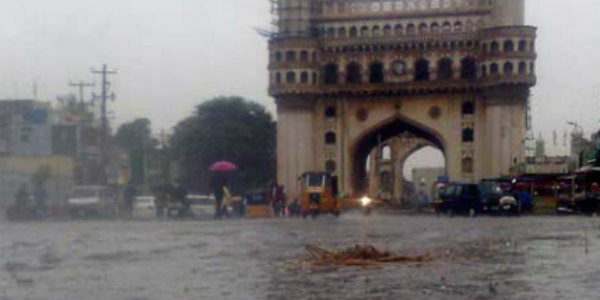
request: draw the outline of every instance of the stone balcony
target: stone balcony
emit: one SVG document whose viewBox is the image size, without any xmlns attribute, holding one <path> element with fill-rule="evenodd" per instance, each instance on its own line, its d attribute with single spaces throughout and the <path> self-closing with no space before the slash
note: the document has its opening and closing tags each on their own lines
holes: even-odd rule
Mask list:
<svg viewBox="0 0 600 300">
<path fill-rule="evenodd" d="M 529 74 L 517 74 L 507 75 L 498 74 L 471 80 L 456 79 L 452 80 L 414 81 L 398 83 L 360 84 L 347 84 L 323 85 L 315 86 L 306 84 L 284 85 L 270 85 L 269 92 L 273 97 L 289 95 L 304 95 L 308 94 L 326 96 L 385 96 L 427 94 L 473 91 L 500 86 L 514 85 L 529 86 L 535 85 L 537 79 L 535 75 Z"/>
</svg>

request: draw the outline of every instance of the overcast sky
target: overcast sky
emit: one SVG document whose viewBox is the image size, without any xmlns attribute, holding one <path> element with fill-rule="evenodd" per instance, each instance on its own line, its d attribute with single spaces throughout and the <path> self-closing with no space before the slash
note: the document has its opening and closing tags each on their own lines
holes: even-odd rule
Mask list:
<svg viewBox="0 0 600 300">
<path fill-rule="evenodd" d="M 206 99 L 220 95 L 239 95 L 262 103 L 273 109 L 273 101 L 267 94 L 267 40 L 255 33 L 254 27 L 267 27 L 270 21 L 269 0 L 0 0 L 0 98 L 31 97 L 33 82 L 37 82 L 40 100 L 54 101 L 56 95 L 70 92 L 68 80 L 100 81 L 88 72 L 92 67 L 100 68 L 103 63 L 118 69 L 119 74 L 111 78 L 118 98 L 112 106 L 118 123 L 138 117 L 149 117 L 154 123 L 155 130 L 172 127 L 175 123 L 190 114 L 194 106 Z M 527 23 L 538 27 L 538 84 L 533 90 L 533 120 L 536 132 L 543 132 L 552 149 L 552 131 L 558 131 L 560 145 L 567 120 L 575 120 L 583 125 L 589 133 L 600 125 L 600 19 L 597 15 L 600 10 L 600 0 L 527 0 Z M 560 146 L 551 152 L 561 152 Z"/>
</svg>

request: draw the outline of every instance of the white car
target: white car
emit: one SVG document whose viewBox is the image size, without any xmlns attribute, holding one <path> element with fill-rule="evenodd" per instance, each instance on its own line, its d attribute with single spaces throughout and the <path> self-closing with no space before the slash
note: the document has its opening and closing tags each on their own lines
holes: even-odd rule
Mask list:
<svg viewBox="0 0 600 300">
<path fill-rule="evenodd" d="M 191 194 L 186 197 L 191 203 L 191 209 L 194 216 L 202 218 L 203 217 L 213 217 L 215 212 L 215 203 L 216 201 L 213 195 L 197 195 Z"/>
<path fill-rule="evenodd" d="M 78 186 L 72 190 L 66 204 L 68 212 L 71 216 L 75 216 L 79 214 L 86 214 L 84 215 L 93 214 L 103 216 L 113 216 L 117 214 L 117 200 L 115 195 L 109 188 L 101 186 Z"/>
<path fill-rule="evenodd" d="M 134 209 L 133 213 L 135 217 L 150 217 L 155 215 L 156 211 L 155 197 L 153 196 L 138 196 L 135 200 Z"/>
</svg>

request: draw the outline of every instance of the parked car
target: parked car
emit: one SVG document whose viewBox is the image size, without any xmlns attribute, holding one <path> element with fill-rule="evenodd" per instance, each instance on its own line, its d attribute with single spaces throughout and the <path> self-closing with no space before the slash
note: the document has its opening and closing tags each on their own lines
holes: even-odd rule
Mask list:
<svg viewBox="0 0 600 300">
<path fill-rule="evenodd" d="M 447 214 L 451 216 L 456 214 L 469 215 L 476 215 L 482 211 L 481 199 L 478 185 L 474 184 L 456 183 L 450 183 L 440 190 L 440 203 L 438 207 L 439 212 Z"/>
<path fill-rule="evenodd" d="M 207 195 L 191 194 L 187 196 L 188 201 L 190 201 L 191 205 L 191 210 L 194 216 L 201 218 L 210 217 L 214 217 L 215 211 L 215 205 L 216 201 L 213 195 Z"/>
<path fill-rule="evenodd" d="M 134 210 L 134 216 L 137 217 L 151 217 L 155 216 L 156 212 L 155 196 L 138 196 L 135 201 Z"/>
<path fill-rule="evenodd" d="M 81 214 L 86 215 L 93 215 L 109 217 L 115 216 L 117 213 L 117 197 L 108 187 L 100 186 L 78 186 L 72 190 L 66 204 L 67 210 L 71 216 L 76 216 Z"/>
</svg>

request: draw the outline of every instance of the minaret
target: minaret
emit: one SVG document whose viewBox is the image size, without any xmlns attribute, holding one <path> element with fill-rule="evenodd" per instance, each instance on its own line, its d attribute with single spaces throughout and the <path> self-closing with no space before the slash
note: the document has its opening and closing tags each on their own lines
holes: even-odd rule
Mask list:
<svg viewBox="0 0 600 300">
<path fill-rule="evenodd" d="M 525 0 L 493 0 L 496 2 L 494 10 L 493 17 L 494 26 L 504 26 L 525 25 Z"/>
</svg>

